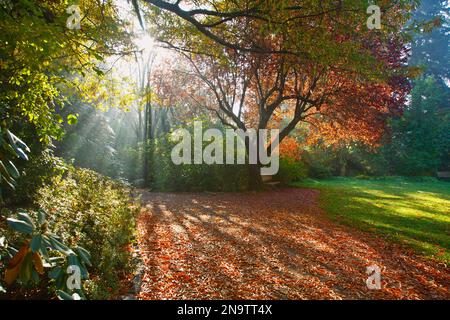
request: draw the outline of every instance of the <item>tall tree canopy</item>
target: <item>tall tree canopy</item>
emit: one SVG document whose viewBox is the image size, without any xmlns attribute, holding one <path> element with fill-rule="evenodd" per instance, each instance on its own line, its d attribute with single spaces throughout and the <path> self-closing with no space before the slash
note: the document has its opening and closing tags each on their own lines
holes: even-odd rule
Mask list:
<svg viewBox="0 0 450 320">
<path fill-rule="evenodd" d="M 448 170 L 449 162 L 448 164 L 450 145 L 450 115 L 446 107 L 448 104 L 448 94 L 437 85 L 437 80 L 431 76 L 417 80 L 411 95 L 411 103 L 406 109 L 403 116 L 392 120 L 391 126 L 392 134 L 392 138 L 390 142 L 387 146 L 389 155 L 393 160 L 393 167 L 399 174 L 416 176 L 423 175 L 434 175 L 439 169 Z"/>
<path fill-rule="evenodd" d="M 27 144 L 34 144 L 36 150 L 48 146 L 52 140 L 62 136 L 61 124 L 64 120 L 57 112 L 68 101 L 71 94 L 79 93 L 84 77 L 91 73 L 96 74 L 97 80 L 104 73 L 99 69 L 106 57 L 127 51 L 131 47 L 125 23 L 121 19 L 114 1 L 79 1 L 80 17 L 80 29 L 66 27 L 71 13 L 66 11 L 72 3 L 66 0 L 41 0 L 37 1 L 17 0 L 5 0 L 0 2 L 0 78 L 0 187 L 5 183 L 12 187 L 14 182 L 11 176 L 18 177 L 19 173 L 11 161 L 19 156 L 23 159 L 28 159 L 23 150 L 29 149 L 16 137 L 12 137 L 10 129 L 20 135 L 27 131 Z M 77 118 L 72 113 L 66 120 L 73 123 Z M 10 165 L 14 170 L 3 169 L 3 163 Z"/>
<path fill-rule="evenodd" d="M 56 107 L 61 107 L 64 99 L 61 92 L 69 88 L 77 88 L 79 82 L 71 81 L 76 77 L 82 77 L 91 72 L 100 77 L 101 73 L 99 66 L 107 56 L 126 51 L 130 45 L 125 23 L 121 20 L 113 1 L 79 1 L 81 16 L 81 29 L 69 29 L 66 25 L 70 15 L 66 11 L 70 4 L 68 0 L 48 1 L 13 1 L 8 0 L 0 2 L 0 27 L 2 31 L 0 37 L 0 90 L 1 118 L 5 125 L 27 121 L 35 127 L 41 139 L 46 141 L 60 134 L 58 123 L 61 119 L 54 113 Z"/>
<path fill-rule="evenodd" d="M 382 25 L 381 30 L 369 30 L 367 26 L 369 1 L 260 1 L 180 1 L 144 0 L 151 6 L 147 16 L 155 27 L 153 31 L 157 39 L 183 53 L 192 63 L 197 74 L 206 84 L 216 99 L 216 114 L 225 124 L 245 130 L 251 127 L 262 129 L 282 123 L 280 137 L 281 142 L 302 121 L 313 124 L 318 132 L 336 139 L 357 139 L 374 144 L 383 134 L 386 117 L 400 111 L 410 88 L 407 79 L 409 72 L 405 66 L 408 54 L 405 44 L 409 39 L 403 28 L 410 17 L 408 13 L 414 8 L 415 1 L 381 1 Z"/>
</svg>

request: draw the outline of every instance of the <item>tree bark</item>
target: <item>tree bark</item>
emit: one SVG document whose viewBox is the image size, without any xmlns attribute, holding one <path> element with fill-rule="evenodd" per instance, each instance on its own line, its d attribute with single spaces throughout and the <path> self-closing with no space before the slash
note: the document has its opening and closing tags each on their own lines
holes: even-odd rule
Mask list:
<svg viewBox="0 0 450 320">
<path fill-rule="evenodd" d="M 339 155 L 340 174 L 340 176 L 345 177 L 347 174 L 347 149 L 345 145 L 342 145 L 338 153 Z"/>
<path fill-rule="evenodd" d="M 262 180 L 261 173 L 260 169 L 261 169 L 260 165 L 256 164 L 249 164 L 248 166 L 249 190 L 255 191 L 262 190 L 264 185 Z"/>
<path fill-rule="evenodd" d="M 151 102 L 148 102 L 145 108 L 145 114 L 144 135 L 143 156 L 144 154 L 143 165 L 143 171 L 144 185 L 147 187 L 149 184 L 149 163 L 150 159 L 149 158 L 150 146 L 152 127 L 152 113 Z"/>
</svg>

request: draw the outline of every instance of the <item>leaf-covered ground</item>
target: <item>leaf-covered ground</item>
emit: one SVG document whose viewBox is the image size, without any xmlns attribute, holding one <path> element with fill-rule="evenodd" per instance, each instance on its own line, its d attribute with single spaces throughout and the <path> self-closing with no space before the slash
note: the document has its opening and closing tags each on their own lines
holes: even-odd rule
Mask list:
<svg viewBox="0 0 450 320">
<path fill-rule="evenodd" d="M 400 246 L 368 234 L 331 222 L 317 205 L 318 191 L 303 189 L 287 189 L 260 193 L 220 194 L 186 193 L 180 194 L 143 192 L 142 199 L 146 208 L 141 214 L 138 225 L 139 237 L 138 250 L 145 265 L 140 299 L 450 299 L 450 269 L 442 263 L 420 257 Z M 382 270 L 382 290 L 369 290 L 366 285 L 366 267 L 377 264 Z"/>
</svg>

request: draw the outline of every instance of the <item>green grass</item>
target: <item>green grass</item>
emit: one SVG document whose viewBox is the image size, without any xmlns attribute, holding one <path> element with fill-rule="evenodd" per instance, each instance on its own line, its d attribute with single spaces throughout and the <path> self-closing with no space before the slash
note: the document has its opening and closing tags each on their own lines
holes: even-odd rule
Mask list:
<svg viewBox="0 0 450 320">
<path fill-rule="evenodd" d="M 431 179 L 423 181 L 404 178 L 383 178 L 364 180 L 348 178 L 338 178 L 326 180 L 308 180 L 292 185 L 296 187 L 312 188 L 321 190 L 320 202 L 322 206 L 333 219 L 346 224 L 379 234 L 389 239 L 408 245 L 420 253 L 448 263 L 450 259 L 450 183 Z"/>
</svg>

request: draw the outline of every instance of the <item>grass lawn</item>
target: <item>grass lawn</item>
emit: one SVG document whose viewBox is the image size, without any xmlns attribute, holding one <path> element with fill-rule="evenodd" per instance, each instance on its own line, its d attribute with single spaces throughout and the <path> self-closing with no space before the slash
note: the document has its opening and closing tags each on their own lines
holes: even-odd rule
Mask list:
<svg viewBox="0 0 450 320">
<path fill-rule="evenodd" d="M 385 178 L 366 180 L 347 178 L 337 178 L 326 180 L 307 180 L 303 182 L 294 184 L 295 187 L 321 189 L 321 205 L 330 215 L 334 219 L 340 222 L 382 235 L 389 239 L 405 244 L 413 248 L 418 252 L 427 256 L 431 256 L 446 262 L 450 262 L 450 183 L 436 180 L 422 182 L 404 178 Z"/>
</svg>

